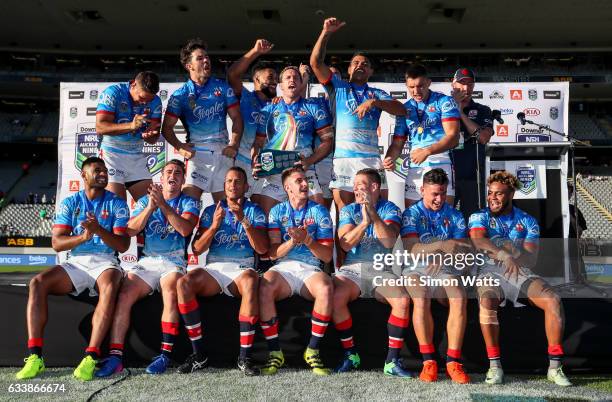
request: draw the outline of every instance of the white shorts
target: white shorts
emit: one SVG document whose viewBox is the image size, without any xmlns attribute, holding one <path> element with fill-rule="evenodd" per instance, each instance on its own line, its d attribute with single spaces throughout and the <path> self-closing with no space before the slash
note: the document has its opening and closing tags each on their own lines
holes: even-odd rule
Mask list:
<svg viewBox="0 0 612 402">
<path fill-rule="evenodd" d="M 335 158 L 333 161 L 333 166 L 332 179 L 329 185 L 331 189 L 337 189 L 353 193 L 354 177 L 358 171 L 367 168 L 372 168 L 377 169 L 381 177 L 381 189 L 387 189 L 387 183 L 385 170 L 382 166 L 382 160 L 378 157 L 373 158 Z"/>
<path fill-rule="evenodd" d="M 504 294 L 504 299 L 500 305 L 501 307 L 505 306 L 506 301 L 511 301 L 515 307 L 523 307 L 524 304 L 517 302 L 518 298 L 521 296 L 520 292 L 523 285 L 526 281 L 540 278 L 540 276 L 533 274 L 530 269 L 521 267 L 519 272 L 518 279 L 514 281 L 514 276 L 509 280 L 504 277 L 504 272 L 505 268 L 501 265 L 485 264 L 479 270 L 477 278 L 491 277 L 489 278 L 499 279 L 500 286 Z"/>
<path fill-rule="evenodd" d="M 108 170 L 108 182 L 123 184 L 131 182 L 137 182 L 143 180 L 151 180 L 152 178 L 147 166 L 147 156 L 141 153 L 135 154 L 120 154 L 105 150 L 100 149 L 99 153 L 99 157 L 103 159 Z"/>
<path fill-rule="evenodd" d="M 215 279 L 221 288 L 221 292 L 229 296 L 234 297 L 234 295 L 230 292 L 229 287 L 234 280 L 247 270 L 254 270 L 254 268 L 240 263 L 232 262 L 216 262 L 208 264 L 204 267 L 198 267 L 193 269 L 203 269 Z"/>
<path fill-rule="evenodd" d="M 282 185 L 281 174 L 277 174 L 275 175 L 267 176 L 257 179 L 253 193 L 254 194 L 267 196 L 281 202 L 287 201 L 287 195 Z M 321 194 L 322 192 L 314 169 L 309 169 L 305 174 L 308 182 L 309 190 L 309 196 L 311 197 L 317 194 Z"/>
<path fill-rule="evenodd" d="M 343 266 L 336 270 L 334 276 L 343 277 L 349 279 L 359 287 L 360 291 L 360 298 L 374 298 L 377 290 L 380 295 L 386 298 L 395 297 L 402 297 L 405 295 L 400 284 L 400 290 L 388 284 L 383 286 L 383 281 L 398 280 L 398 276 L 387 270 L 380 271 L 373 268 L 373 263 L 351 263 Z"/>
<path fill-rule="evenodd" d="M 185 273 L 185 268 L 178 266 L 165 258 L 155 257 L 148 257 L 144 256 L 136 264 L 126 271 L 137 276 L 145 282 L 151 289 L 150 295 L 155 291 L 161 291 L 160 284 L 160 280 L 167 275 L 175 272 L 181 274 L 181 275 Z"/>
<path fill-rule="evenodd" d="M 331 181 L 333 166 L 332 160 L 327 158 L 315 164 L 315 170 L 319 184 L 323 194 L 323 198 L 330 199 L 332 198 L 332 194 L 331 190 L 329 186 Z"/>
<path fill-rule="evenodd" d="M 241 159 L 236 158 L 235 161 L 234 166 L 236 166 L 240 167 L 245 170 L 247 176 L 247 180 L 249 185 L 249 188 L 246 194 L 245 193 L 246 198 L 250 198 L 250 197 L 253 193 L 253 191 L 255 187 L 256 182 L 253 177 L 251 163 L 247 163 Z"/>
<path fill-rule="evenodd" d="M 447 189 L 447 196 L 454 196 L 455 193 L 454 171 L 451 164 L 444 164 L 442 165 L 410 168 L 407 173 L 405 185 L 405 199 L 414 200 L 420 200 L 422 197 L 420 191 L 422 184 L 423 175 L 434 168 L 440 168 L 444 170 L 448 176 L 449 182 Z"/>
<path fill-rule="evenodd" d="M 299 295 L 304 285 L 306 280 L 315 274 L 322 271 L 319 267 L 294 260 L 289 260 L 280 262 L 270 268 L 270 271 L 277 271 L 289 285 L 291 289 L 292 295 Z"/>
<path fill-rule="evenodd" d="M 186 162 L 186 180 L 185 184 L 189 185 L 193 185 L 199 188 L 206 193 L 211 193 L 223 191 L 224 187 L 225 176 L 229 168 L 234 165 L 234 160 L 221 154 L 223 147 L 219 147 L 215 151 L 203 150 L 196 150 L 195 155 Z"/>
<path fill-rule="evenodd" d="M 97 279 L 102 273 L 108 269 L 116 269 L 123 273 L 118 261 L 114 256 L 94 255 L 85 255 L 83 256 L 72 256 L 65 261 L 61 266 L 66 272 L 70 278 L 75 289 L 73 295 L 78 295 L 86 289 L 89 289 L 89 296 L 97 296 L 97 292 L 95 289 Z"/>
</svg>

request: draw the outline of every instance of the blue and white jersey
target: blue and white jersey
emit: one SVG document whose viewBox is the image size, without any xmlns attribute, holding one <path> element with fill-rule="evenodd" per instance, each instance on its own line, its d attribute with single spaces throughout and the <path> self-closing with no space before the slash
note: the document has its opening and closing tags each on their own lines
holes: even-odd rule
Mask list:
<svg viewBox="0 0 612 402">
<path fill-rule="evenodd" d="M 181 267 L 186 267 L 186 262 L 185 258 L 187 247 L 187 243 L 191 236 L 183 237 L 171 224 L 163 213 L 160 208 L 157 208 L 148 219 L 144 229 L 145 243 L 143 252 L 146 257 L 159 257 L 168 260 L 174 264 Z M 191 215 L 197 218 L 199 214 L 198 202 L 194 199 L 181 193 L 180 195 L 172 199 L 166 200 L 167 204 L 181 217 L 186 218 Z M 149 196 L 145 195 L 138 200 L 131 215 L 131 219 L 135 218 L 144 211 L 148 204 L 149 200 Z"/>
<path fill-rule="evenodd" d="M 229 136 L 226 123 L 227 110 L 239 106 L 239 102 L 235 95 L 233 90 L 226 81 L 211 77 L 203 86 L 199 86 L 194 81 L 189 80 L 172 94 L 168 102 L 166 110 L 166 115 L 180 119 L 188 134 L 188 141 L 195 144 L 195 150 L 216 150 L 229 144 Z"/>
<path fill-rule="evenodd" d="M 393 249 L 384 247 L 376 236 L 373 224 L 369 224 L 360 242 L 347 253 L 345 263 L 349 264 L 361 262 L 373 263 L 375 254 L 383 254 L 390 253 Z M 379 217 L 387 224 L 396 224 L 399 229 L 401 226 L 401 212 L 400 208 L 390 201 L 379 199 L 376 205 L 376 210 Z M 363 221 L 362 210 L 362 206 L 356 202 L 343 207 L 340 213 L 338 228 L 341 228 L 346 225 L 358 225 Z"/>
<path fill-rule="evenodd" d="M 105 190 L 102 196 L 92 200 L 88 200 L 84 189 L 63 200 L 57 213 L 54 224 L 54 228 L 70 229 L 72 235 L 80 235 L 85 231 L 80 222 L 86 221 L 88 212 L 93 213 L 102 228 L 114 234 L 124 234 L 126 230 L 129 217 L 129 210 L 126 201 L 120 198 L 113 193 Z M 102 255 L 113 256 L 117 251 L 106 245 L 98 235 L 94 235 L 91 239 L 77 246 L 69 252 L 71 256 L 86 255 Z"/>
<path fill-rule="evenodd" d="M 157 122 L 161 122 L 162 104 L 160 98 L 156 95 L 152 101 L 144 104 L 134 104 L 129 92 L 130 82 L 108 86 L 99 96 L 96 114 L 105 114 L 114 116 L 113 122 L 119 124 L 128 123 L 132 122 L 136 114 L 142 115 L 146 114 L 149 119 Z M 100 147 L 102 150 L 120 154 L 138 154 L 142 152 L 143 145 L 142 132 L 146 130 L 146 125 L 135 131 L 118 135 L 103 135 Z"/>
<path fill-rule="evenodd" d="M 243 87 L 240 99 L 240 109 L 243 120 L 244 127 L 239 149 L 236 159 L 240 160 L 247 165 L 251 165 L 251 149 L 255 139 L 258 125 L 262 122 L 262 116 L 261 109 L 267 105 L 270 101 L 262 101 L 255 92 Z"/>
<path fill-rule="evenodd" d="M 535 218 L 514 206 L 510 214 L 494 216 L 488 207 L 474 213 L 470 216 L 468 225 L 470 233 L 476 231 L 485 231 L 486 237 L 490 239 L 496 247 L 500 248 L 509 242 L 519 251 L 524 251 L 524 243 L 530 243 L 537 244 L 539 240 L 539 226 Z"/>
<path fill-rule="evenodd" d="M 254 250 L 250 243 L 246 232 L 242 225 L 228 207 L 227 203 L 224 199 L 221 204 L 225 211 L 224 220 L 215 234 L 210 246 L 207 256 L 207 263 L 222 262 L 238 262 L 247 266 L 254 267 Z M 245 216 L 251 223 L 254 228 L 263 229 L 267 229 L 266 216 L 262 209 L 256 204 L 245 199 L 243 206 L 243 211 Z M 207 229 L 212 225 L 216 204 L 207 207 L 203 212 L 200 223 L 200 228 Z"/>
<path fill-rule="evenodd" d="M 460 115 L 458 106 L 453 98 L 438 92 L 430 91 L 429 98 L 423 102 L 416 102 L 413 98 L 404 103 L 407 112 L 407 116 L 397 116 L 396 121 L 394 135 L 396 137 L 409 138 L 410 149 L 426 148 L 438 142 L 445 136 L 445 132 L 442 123 L 449 121 L 460 121 Z M 411 167 L 417 167 L 436 166 L 444 164 L 451 164 L 449 151 L 430 156 L 419 165 L 411 162 Z"/>
<path fill-rule="evenodd" d="M 368 85 L 359 86 L 341 79 L 332 74 L 329 80 L 323 84 L 331 101 L 335 102 L 335 145 L 334 158 L 379 158 L 378 139 L 377 131 L 382 110 L 373 107 L 361 121 L 355 113 L 357 107 L 365 101 L 370 99 L 385 100 L 392 100 L 391 96 L 381 89 L 369 87 Z"/>
<path fill-rule="evenodd" d="M 296 151 L 307 157 L 313 153 L 313 140 L 319 131 L 331 126 L 332 120 L 326 103 L 316 98 L 301 98 L 288 106 L 281 97 L 279 102 L 266 105 L 262 110 L 261 120 L 257 130 L 257 136 L 268 138 L 263 149 Z"/>
<path fill-rule="evenodd" d="M 466 226 L 465 220 L 460 211 L 455 209 L 446 202 L 439 211 L 434 211 L 426 208 L 422 200 L 405 210 L 402 216 L 402 227 L 400 233 L 402 237 L 418 237 L 420 243 L 430 243 L 452 239 L 463 239 L 467 237 Z"/>
<path fill-rule="evenodd" d="M 269 213 L 268 228 L 270 232 L 279 232 L 282 242 L 288 241 L 290 237 L 288 233 L 288 228 L 293 227 L 305 226 L 312 239 L 320 243 L 331 245 L 333 244 L 333 230 L 331 218 L 329 212 L 325 207 L 308 199 L 306 206 L 299 210 L 294 210 L 289 201 L 285 201 L 274 206 Z M 293 247 L 286 256 L 279 259 L 279 261 L 293 260 L 320 267 L 321 261 L 316 258 L 305 244 L 301 244 Z"/>
</svg>

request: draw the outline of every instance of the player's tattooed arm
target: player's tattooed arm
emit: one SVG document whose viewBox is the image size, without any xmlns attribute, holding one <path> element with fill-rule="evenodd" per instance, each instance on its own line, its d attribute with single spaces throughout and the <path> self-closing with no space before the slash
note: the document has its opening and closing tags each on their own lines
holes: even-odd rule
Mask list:
<svg viewBox="0 0 612 402">
<path fill-rule="evenodd" d="M 89 240 L 93 237 L 93 233 L 92 233 L 85 229 L 81 234 L 77 235 L 72 235 L 72 228 L 54 227 L 52 230 L 52 248 L 57 252 L 68 251 Z"/>
<path fill-rule="evenodd" d="M 310 64 L 314 74 L 319 82 L 324 83 L 330 80 L 332 73 L 329 67 L 324 62 L 327 44 L 331 35 L 343 27 L 347 23 L 334 18 L 329 18 L 324 21 L 322 30 L 313 48 L 310 58 Z"/>
<path fill-rule="evenodd" d="M 287 241 L 283 242 L 282 241 L 281 235 L 279 230 L 268 230 L 268 234 L 270 243 L 269 255 L 271 259 L 276 260 L 285 256 L 286 256 L 289 252 L 296 244 L 292 236 Z"/>
<path fill-rule="evenodd" d="M 404 147 L 407 137 L 394 136 L 391 145 L 388 149 L 386 154 L 383 160 L 383 166 L 386 170 L 390 170 L 390 171 L 395 169 L 395 163 L 396 159 L 400 156 Z"/>
<path fill-rule="evenodd" d="M 243 120 L 240 111 L 240 107 L 235 107 L 228 109 L 227 113 L 232 121 L 232 132 L 230 141 L 227 147 L 223 148 L 222 154 L 230 158 L 235 158 L 239 148 L 240 143 L 243 133 Z"/>
<path fill-rule="evenodd" d="M 308 167 L 313 165 L 324 159 L 331 152 L 333 145 L 333 130 L 332 126 L 329 126 L 317 131 L 317 134 L 321 140 L 320 144 L 309 157 L 302 159 L 302 165 L 305 170 L 309 168 Z"/>
<path fill-rule="evenodd" d="M 439 141 L 427 147 L 412 150 L 410 154 L 411 161 L 416 164 L 420 164 L 426 160 L 430 156 L 444 152 L 456 147 L 459 141 L 459 132 L 460 124 L 458 120 L 448 121 L 442 122 L 442 124 L 445 134 Z"/>
<path fill-rule="evenodd" d="M 174 128 L 178 121 L 177 117 L 167 114 L 165 114 L 163 121 L 162 128 L 161 132 L 166 141 L 180 153 L 184 158 L 189 159 L 192 157 L 195 152 L 193 149 L 193 143 L 183 143 L 177 138 L 175 133 Z"/>
<path fill-rule="evenodd" d="M 213 216 L 211 225 L 207 228 L 200 227 L 194 237 L 192 244 L 192 250 L 195 255 L 200 255 L 208 250 L 217 231 L 223 222 L 225 215 L 225 211 L 221 204 L 221 201 L 218 201 Z"/>
<path fill-rule="evenodd" d="M 338 230 L 338 236 L 341 248 L 348 253 L 352 249 L 359 244 L 364 235 L 366 230 L 370 223 L 368 219 L 366 219 L 364 214 L 364 218 L 358 225 L 348 224 L 341 226 Z"/>
<path fill-rule="evenodd" d="M 114 123 L 114 114 L 96 114 L 96 133 L 100 135 L 119 135 L 132 132 L 138 130 L 150 121 L 147 116 L 138 114 L 134 116 L 133 121 L 124 123 Z"/>
<path fill-rule="evenodd" d="M 537 243 L 529 242 L 523 242 L 523 249 L 515 260 L 517 261 L 519 265 L 529 268 L 533 268 L 536 264 L 538 259 L 539 250 L 539 246 Z"/>
<path fill-rule="evenodd" d="M 265 39 L 257 39 L 253 47 L 238 60 L 231 65 L 227 72 L 227 76 L 228 82 L 234 91 L 236 96 L 240 97 L 243 86 L 242 77 L 248 70 L 249 66 L 259 57 L 270 52 L 274 46 L 274 45 Z"/>
</svg>

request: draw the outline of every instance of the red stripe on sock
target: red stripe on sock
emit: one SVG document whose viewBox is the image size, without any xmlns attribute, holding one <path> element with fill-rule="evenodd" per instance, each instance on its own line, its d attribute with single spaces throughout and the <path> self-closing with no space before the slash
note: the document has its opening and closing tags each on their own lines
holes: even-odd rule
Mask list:
<svg viewBox="0 0 612 402">
<path fill-rule="evenodd" d="M 419 350 L 421 354 L 426 354 L 424 353 L 431 354 L 435 352 L 435 348 L 433 344 L 422 344 L 424 345 L 419 345 Z"/>
<path fill-rule="evenodd" d="M 86 353 L 91 352 L 96 353 L 98 356 L 101 355 L 100 349 L 96 347 L 87 347 L 85 350 Z"/>
<path fill-rule="evenodd" d="M 199 327 L 188 329 L 187 328 L 187 333 L 189 338 L 194 338 L 202 335 L 202 330 L 201 326 L 197 326 Z"/>
<path fill-rule="evenodd" d="M 250 324 L 250 325 L 254 325 L 258 320 L 258 316 L 249 316 L 239 315 L 238 317 L 238 321 L 241 322 L 246 322 Z"/>
<path fill-rule="evenodd" d="M 335 326 L 337 330 L 346 330 L 351 328 L 352 326 L 352 317 L 349 316 L 349 318 L 341 322 L 336 324 Z"/>
<path fill-rule="evenodd" d="M 124 348 L 124 344 L 120 343 L 111 343 L 109 346 L 110 349 L 114 349 L 123 350 Z"/>
<path fill-rule="evenodd" d="M 43 338 L 30 338 L 28 341 L 28 348 L 37 347 L 42 347 L 43 345 Z"/>
<path fill-rule="evenodd" d="M 558 355 L 563 355 L 564 353 L 562 346 L 563 345 L 549 345 L 548 348 L 548 354 L 551 355 L 555 356 Z"/>
<path fill-rule="evenodd" d="M 167 334 L 174 335 L 178 335 L 179 331 L 179 325 L 178 323 L 170 322 L 166 322 L 162 321 L 161 324 L 162 328 L 162 332 Z"/>
<path fill-rule="evenodd" d="M 388 323 L 395 326 L 403 328 L 407 328 L 409 324 L 409 318 L 402 318 L 395 316 L 391 314 L 388 319 Z"/>
<path fill-rule="evenodd" d="M 447 349 L 447 355 L 452 358 L 458 359 L 461 358 L 461 350 L 451 349 Z"/>
<path fill-rule="evenodd" d="M 264 322 L 260 322 L 263 333 L 266 338 L 274 336 L 278 336 L 278 322 L 276 322 L 272 325 L 270 326 L 264 323 Z"/>
<path fill-rule="evenodd" d="M 320 321 L 324 321 L 326 322 L 331 320 L 331 316 L 327 316 L 320 314 L 313 310 L 312 313 L 312 317 L 317 319 Z"/>
<path fill-rule="evenodd" d="M 314 321 L 312 321 L 312 333 L 322 335 L 322 337 L 325 333 L 327 329 L 327 326 L 324 326 L 318 325 L 318 323 Z"/>
<path fill-rule="evenodd" d="M 197 301 L 194 297 L 194 299 L 183 304 L 179 303 L 178 305 L 179 311 L 182 314 L 186 314 L 197 309 L 199 306 Z"/>
<path fill-rule="evenodd" d="M 500 350 L 499 346 L 493 346 L 489 347 L 486 347 L 487 355 L 489 359 L 499 358 L 500 356 Z"/>
<path fill-rule="evenodd" d="M 243 347 L 248 347 L 252 346 L 254 339 L 255 334 L 250 334 L 252 335 L 241 335 L 240 338 L 240 345 Z"/>
<path fill-rule="evenodd" d="M 389 348 L 394 348 L 401 349 L 403 345 L 403 340 L 400 340 L 389 338 Z"/>
<path fill-rule="evenodd" d="M 343 341 L 341 338 L 341 344 L 343 348 L 343 349 L 347 349 L 355 347 L 354 346 L 354 344 L 353 337 L 351 337 Z"/>
<path fill-rule="evenodd" d="M 170 352 L 172 351 L 173 345 L 169 345 L 162 343 L 161 348 L 162 350 Z"/>
</svg>

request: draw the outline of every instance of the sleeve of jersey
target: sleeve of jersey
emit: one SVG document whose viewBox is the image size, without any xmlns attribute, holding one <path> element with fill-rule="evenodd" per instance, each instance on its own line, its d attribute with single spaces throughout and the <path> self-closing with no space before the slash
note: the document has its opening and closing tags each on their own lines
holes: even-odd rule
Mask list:
<svg viewBox="0 0 612 402">
<path fill-rule="evenodd" d="M 73 209 L 71 201 L 71 198 L 65 198 L 61 203 L 60 207 L 56 215 L 54 223 L 53 228 L 67 229 L 71 230 L 73 229 L 72 222 L 72 217 Z"/>
<path fill-rule="evenodd" d="M 150 119 L 156 121 L 160 121 L 162 116 L 162 109 L 163 109 L 161 100 L 160 100 L 159 96 L 156 96 L 152 102 L 151 108 L 152 112 L 150 116 Z"/>
<path fill-rule="evenodd" d="M 525 238 L 525 242 L 528 243 L 538 244 L 539 240 L 540 234 L 539 226 L 535 218 L 529 216 L 526 220 L 526 227 L 527 233 Z"/>
<path fill-rule="evenodd" d="M 206 207 L 200 218 L 200 228 L 207 229 L 211 226 L 212 222 L 212 218 L 217 204 L 213 204 L 212 206 Z"/>
<path fill-rule="evenodd" d="M 389 101 L 394 99 L 385 91 L 380 89 L 379 89 L 378 88 L 375 92 L 375 95 L 378 100 Z"/>
<path fill-rule="evenodd" d="M 239 106 L 239 101 L 235 94 L 235 93 L 232 87 L 226 83 L 225 84 L 225 93 L 226 105 L 227 109 L 230 109 Z"/>
<path fill-rule="evenodd" d="M 113 232 L 124 233 L 126 231 L 130 214 L 129 213 L 129 209 L 126 201 L 120 198 L 116 198 L 113 203 L 114 216 L 113 227 Z"/>
<path fill-rule="evenodd" d="M 486 216 L 483 212 L 476 212 L 471 215 L 469 219 L 468 225 L 468 229 L 470 234 L 477 231 L 487 231 L 487 227 Z"/>
<path fill-rule="evenodd" d="M 258 206 L 256 204 L 252 210 L 252 216 L 250 217 L 252 224 L 253 227 L 259 229 L 267 229 L 268 227 L 265 214 L 262 209 Z"/>
<path fill-rule="evenodd" d="M 132 212 L 131 213 L 130 219 L 133 219 L 137 217 L 146 207 L 148 203 L 148 196 L 146 195 L 142 197 L 136 202 L 136 203 Z"/>
<path fill-rule="evenodd" d="M 403 212 L 402 219 L 400 234 L 402 238 L 418 237 L 418 233 L 416 227 L 417 218 L 417 214 L 412 208 L 408 208 Z"/>
<path fill-rule="evenodd" d="M 441 117 L 442 122 L 456 121 L 460 121 L 460 115 L 457 103 L 455 101 L 452 97 L 445 96 L 440 99 L 440 103 Z"/>
<path fill-rule="evenodd" d="M 347 206 L 343 207 L 339 215 L 338 228 L 340 228 L 344 226 L 349 224 L 354 225 L 356 225 L 350 210 L 351 206 L 347 205 Z"/>
<path fill-rule="evenodd" d="M 271 209 L 269 214 L 268 221 L 268 231 L 270 232 L 274 231 L 276 232 L 280 232 L 280 222 L 278 217 L 279 209 L 280 204 Z"/>
<path fill-rule="evenodd" d="M 396 224 L 400 229 L 402 225 L 401 210 L 396 205 L 390 202 L 384 212 L 383 216 L 381 217 L 385 223 L 390 224 Z"/>
<path fill-rule="evenodd" d="M 199 209 L 197 204 L 198 204 L 196 200 L 190 197 L 185 197 L 182 202 L 182 212 L 181 216 L 186 217 L 191 216 L 195 216 L 197 219 L 199 216 Z"/>
<path fill-rule="evenodd" d="M 331 114 L 328 107 L 327 102 L 322 99 L 316 101 L 313 105 L 314 116 L 315 122 L 315 130 L 319 131 L 331 126 L 332 124 L 332 119 Z"/>
<path fill-rule="evenodd" d="M 96 110 L 96 114 L 109 114 L 114 115 L 116 108 L 116 96 L 115 92 L 112 87 L 108 87 L 100 95 Z"/>
<path fill-rule="evenodd" d="M 169 98 L 166 108 L 165 114 L 172 117 L 179 118 L 180 118 L 182 114 L 181 105 L 180 93 L 177 91 Z"/>
<path fill-rule="evenodd" d="M 395 125 L 393 137 L 395 138 L 404 139 L 408 137 L 408 128 L 406 120 L 407 116 L 396 116 L 395 119 Z"/>
<path fill-rule="evenodd" d="M 326 208 L 322 206 L 318 206 L 316 211 L 316 223 L 317 227 L 316 234 L 316 241 L 322 244 L 329 245 L 333 245 L 334 238 L 331 218 L 329 212 Z"/>
<path fill-rule="evenodd" d="M 454 224 L 453 239 L 463 239 L 467 237 L 467 232 L 465 220 L 462 214 L 460 213 L 454 213 Z"/>
</svg>

